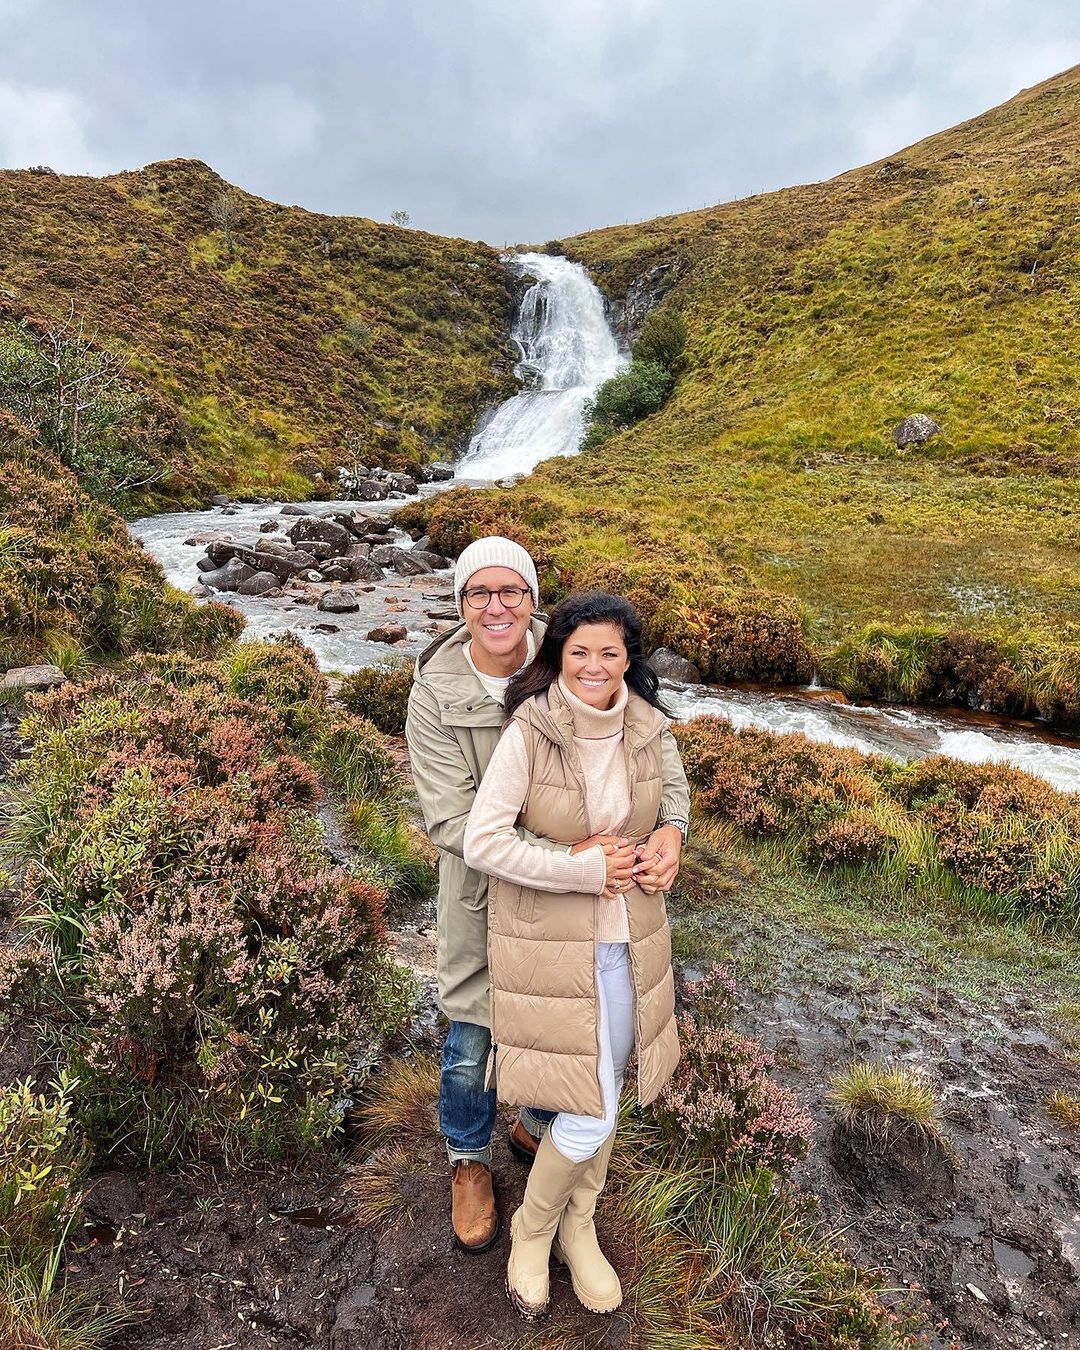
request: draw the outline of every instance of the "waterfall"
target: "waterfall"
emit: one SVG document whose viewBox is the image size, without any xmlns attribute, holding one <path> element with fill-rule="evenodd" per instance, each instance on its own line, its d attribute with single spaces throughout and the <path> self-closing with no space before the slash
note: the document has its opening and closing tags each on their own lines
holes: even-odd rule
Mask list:
<svg viewBox="0 0 1080 1350">
<path fill-rule="evenodd" d="M 511 258 L 510 267 L 535 280 L 523 296 L 511 335 L 521 354 L 515 373 L 530 386 L 502 404 L 488 422 L 473 437 L 456 473 L 460 479 L 487 480 L 527 473 L 546 458 L 576 454 L 582 434 L 582 411 L 585 401 L 624 364 L 605 317 L 602 298 L 583 267 L 564 258 L 528 252 Z"/>
</svg>

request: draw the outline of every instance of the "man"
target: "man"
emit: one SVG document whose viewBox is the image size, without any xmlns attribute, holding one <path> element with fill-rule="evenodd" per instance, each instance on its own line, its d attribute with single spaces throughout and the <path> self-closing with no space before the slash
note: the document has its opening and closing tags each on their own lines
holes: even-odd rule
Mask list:
<svg viewBox="0 0 1080 1350">
<path fill-rule="evenodd" d="M 465 827 L 476 792 L 502 728 L 505 691 L 511 677 L 533 658 L 545 627 L 535 614 L 539 601 L 536 569 L 526 549 L 510 540 L 492 535 L 469 544 L 455 564 L 454 599 L 463 624 L 430 644 L 416 662 L 406 727 L 414 780 L 430 838 L 439 851 L 438 934 L 438 977 L 440 1004 L 451 1025 L 442 1057 L 439 1114 L 452 1171 L 452 1223 L 457 1243 L 469 1252 L 485 1252 L 499 1238 L 499 1224 L 491 1178 L 491 1139 L 496 1113 L 496 1093 L 483 1089 L 491 1043 L 487 957 L 487 878 L 467 868 L 462 858 Z M 659 826 L 640 851 L 640 884 L 667 891 L 676 876 L 689 810 L 689 790 L 669 732 L 663 760 L 664 787 Z M 510 1131 L 510 1147 L 522 1161 L 530 1161 L 554 1113 L 522 1108 Z"/>
</svg>

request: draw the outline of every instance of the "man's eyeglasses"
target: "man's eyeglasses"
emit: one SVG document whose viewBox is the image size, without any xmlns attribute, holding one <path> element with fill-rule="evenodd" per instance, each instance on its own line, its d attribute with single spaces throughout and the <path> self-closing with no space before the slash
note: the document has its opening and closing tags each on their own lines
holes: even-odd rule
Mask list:
<svg viewBox="0 0 1080 1350">
<path fill-rule="evenodd" d="M 463 599 L 470 607 L 479 610 L 486 608 L 490 602 L 493 594 L 497 594 L 503 606 L 514 609 L 520 606 L 525 596 L 531 594 L 530 589 L 514 586 L 504 586 L 495 591 L 485 587 L 476 587 L 468 589 L 462 592 Z"/>
</svg>

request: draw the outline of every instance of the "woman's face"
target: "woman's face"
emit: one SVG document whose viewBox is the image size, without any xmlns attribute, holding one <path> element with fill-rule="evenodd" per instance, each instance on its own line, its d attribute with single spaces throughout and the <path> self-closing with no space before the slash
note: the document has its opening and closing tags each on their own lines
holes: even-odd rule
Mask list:
<svg viewBox="0 0 1080 1350">
<path fill-rule="evenodd" d="M 622 630 L 613 623 L 581 623 L 563 644 L 561 673 L 564 682 L 573 694 L 596 709 L 607 709 L 614 703 L 630 663 Z"/>
</svg>

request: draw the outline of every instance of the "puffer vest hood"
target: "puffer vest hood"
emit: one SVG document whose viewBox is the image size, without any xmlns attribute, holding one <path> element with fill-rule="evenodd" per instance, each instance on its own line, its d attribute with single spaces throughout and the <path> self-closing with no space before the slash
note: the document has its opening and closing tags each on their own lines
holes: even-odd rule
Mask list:
<svg viewBox="0 0 1080 1350">
<path fill-rule="evenodd" d="M 599 1080 L 599 1002 L 596 985 L 596 906 L 607 902 L 594 896 L 538 891 L 494 878 L 489 881 L 488 950 L 495 1074 L 500 1097 L 512 1103 L 599 1117 L 605 1112 Z M 663 896 L 631 887 L 625 896 L 630 931 L 629 964 L 633 988 L 638 1099 L 643 1105 L 653 1101 L 679 1062 L 669 928 Z M 555 688 L 522 704 L 512 717 L 523 733 L 530 766 L 530 788 L 517 822 L 533 834 L 568 845 L 590 836 L 584 778 L 575 744 L 572 711 Z M 623 760 L 628 781 L 629 815 L 623 833 L 637 842 L 655 828 L 662 792 L 661 735 L 668 723 L 660 712 L 631 691 L 624 716 Z"/>
</svg>

